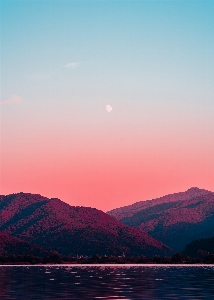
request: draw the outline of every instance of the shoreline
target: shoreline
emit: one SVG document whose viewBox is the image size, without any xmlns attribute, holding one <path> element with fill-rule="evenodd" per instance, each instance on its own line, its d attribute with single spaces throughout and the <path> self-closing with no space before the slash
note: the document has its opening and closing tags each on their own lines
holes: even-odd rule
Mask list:
<svg viewBox="0 0 214 300">
<path fill-rule="evenodd" d="M 205 264 L 201 263 L 189 264 L 182 264 L 178 263 L 180 264 L 4 264 L 0 264 L 0 267 L 24 267 L 22 266 L 29 267 L 200 267 L 207 267 L 214 266 L 214 264 Z"/>
</svg>

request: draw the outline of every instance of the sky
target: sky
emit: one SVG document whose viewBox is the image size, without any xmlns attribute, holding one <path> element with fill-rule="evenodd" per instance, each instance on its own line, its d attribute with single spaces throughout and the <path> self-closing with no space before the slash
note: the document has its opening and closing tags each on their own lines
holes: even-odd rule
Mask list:
<svg viewBox="0 0 214 300">
<path fill-rule="evenodd" d="M 214 17 L 214 0 L 172 0 L 165 1 L 123 0 L 119 1 L 107 0 L 58 0 L 45 1 L 41 0 L 1 0 L 0 5 L 1 31 L 0 66 L 1 83 L 0 106 L 0 195 L 22 192 L 35 193 L 51 198 L 58 198 L 72 205 L 94 207 L 104 211 L 141 201 L 197 187 L 214 191 Z M 112 110 L 106 109 L 106 105 L 110 105 Z"/>
</svg>

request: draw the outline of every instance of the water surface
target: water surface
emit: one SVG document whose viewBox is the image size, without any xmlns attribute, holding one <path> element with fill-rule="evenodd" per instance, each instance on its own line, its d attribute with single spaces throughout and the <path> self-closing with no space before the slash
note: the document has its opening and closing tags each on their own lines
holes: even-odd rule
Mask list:
<svg viewBox="0 0 214 300">
<path fill-rule="evenodd" d="M 177 300 L 184 299 L 190 299 L 194 300 L 205 299 L 214 299 L 214 266 L 185 266 L 149 265 L 86 265 L 61 265 L 53 266 L 42 265 L 38 266 L 0 266 L 0 299 L 32 299 L 46 300 L 61 299 L 79 299 L 83 300 L 88 299 L 144 299 L 153 300 L 158 299 L 162 300 L 169 299 Z"/>
</svg>

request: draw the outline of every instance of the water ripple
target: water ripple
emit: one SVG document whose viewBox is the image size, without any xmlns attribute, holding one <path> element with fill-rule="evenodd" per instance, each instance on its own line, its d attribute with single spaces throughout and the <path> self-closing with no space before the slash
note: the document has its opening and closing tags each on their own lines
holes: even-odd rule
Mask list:
<svg viewBox="0 0 214 300">
<path fill-rule="evenodd" d="M 3 300 L 37 299 L 42 300 L 67 299 L 65 300 L 79 299 L 124 299 L 128 300 L 141 299 L 152 300 L 156 299 L 165 300 L 167 299 L 210 300 L 214 299 L 214 267 L 212 266 L 149 266 L 91 266 L 38 266 L 0 266 L 0 299 Z"/>
</svg>

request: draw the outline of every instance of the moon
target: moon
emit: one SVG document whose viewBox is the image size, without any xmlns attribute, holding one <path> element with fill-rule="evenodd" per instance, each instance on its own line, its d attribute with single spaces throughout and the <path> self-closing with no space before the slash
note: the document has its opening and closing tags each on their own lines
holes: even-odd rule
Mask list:
<svg viewBox="0 0 214 300">
<path fill-rule="evenodd" d="M 112 110 L 112 106 L 110 105 L 106 105 L 106 110 L 107 112 L 111 112 Z"/>
</svg>

